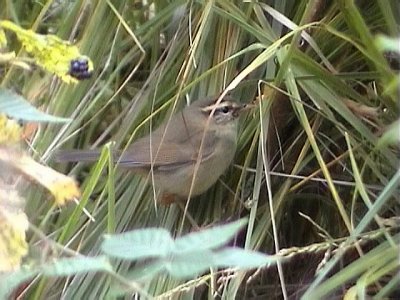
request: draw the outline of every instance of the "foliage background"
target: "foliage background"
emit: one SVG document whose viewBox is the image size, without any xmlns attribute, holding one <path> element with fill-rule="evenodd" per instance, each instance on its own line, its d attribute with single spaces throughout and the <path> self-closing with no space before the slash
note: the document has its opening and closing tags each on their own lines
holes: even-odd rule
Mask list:
<svg viewBox="0 0 400 300">
<path fill-rule="evenodd" d="M 220 92 L 234 85 L 233 96 L 243 102 L 261 99 L 257 111 L 241 119 L 240 138 L 235 163 L 211 190 L 190 202 L 188 211 L 200 227 L 249 216 L 249 226 L 239 239 L 245 247 L 269 253 L 281 252 L 292 259 L 281 266 L 264 270 L 247 281 L 248 274 L 236 273 L 230 281 L 217 282 L 216 277 L 193 282 L 185 290 L 182 282 L 166 277 L 158 277 L 144 286 L 151 295 L 218 296 L 228 299 L 267 295 L 273 298 L 321 297 L 334 294 L 369 293 L 385 296 L 394 293 L 399 280 L 398 246 L 399 194 L 398 145 L 379 141 L 379 136 L 398 119 L 399 53 L 383 52 L 375 38 L 378 33 L 398 38 L 399 6 L 397 1 L 384 0 L 376 1 L 223 1 L 16 1 L 2 0 L 0 16 L 42 33 L 50 32 L 78 44 L 82 53 L 91 57 L 95 66 L 94 77 L 72 87 L 39 70 L 23 71 L 14 67 L 2 71 L 1 86 L 19 91 L 37 106 L 57 116 L 71 117 L 75 120 L 67 125 L 42 125 L 29 143 L 35 157 L 77 177 L 84 191 L 81 202 L 97 221 L 92 223 L 79 207 L 71 206 L 61 211 L 46 201 L 42 191 L 31 191 L 25 208 L 31 222 L 49 239 L 86 255 L 98 254 L 101 234 L 153 226 L 165 228 L 177 236 L 192 229 L 179 206 L 160 207 L 155 205 L 152 188 L 136 176 L 118 171 L 101 172 L 92 165 L 60 166 L 51 161 L 52 154 L 58 149 L 99 147 L 112 139 L 115 148 L 123 148 L 133 140 L 146 134 L 187 102 Z M 36 279 L 22 292 L 32 298 L 104 298 L 113 294 L 112 280 L 104 274 L 88 274 L 69 278 Z M 62 254 L 50 247 L 40 234 L 30 233 L 31 258 L 45 261 Z M 117 271 L 123 276 L 129 276 L 129 263 L 120 263 Z M 345 254 L 337 250 L 340 243 L 347 250 Z M 311 38 L 301 34 L 298 24 Z M 319 263 L 322 270 L 314 275 Z"/>
</svg>

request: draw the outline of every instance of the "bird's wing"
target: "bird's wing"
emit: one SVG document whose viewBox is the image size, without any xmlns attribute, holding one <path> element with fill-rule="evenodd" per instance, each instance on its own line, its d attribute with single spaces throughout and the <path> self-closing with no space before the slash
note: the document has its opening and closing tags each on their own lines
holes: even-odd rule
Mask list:
<svg viewBox="0 0 400 300">
<path fill-rule="evenodd" d="M 198 133 L 181 140 L 177 143 L 176 141 L 172 142 L 166 139 L 162 140 L 162 136 L 154 135 L 150 141 L 150 137 L 145 137 L 134 142 L 121 156 L 119 160 L 119 166 L 127 168 L 150 168 L 152 164 L 154 168 L 165 171 L 196 163 L 197 160 L 205 161 L 210 157 L 215 147 L 216 138 L 214 132 L 209 132 L 204 136 L 204 140 L 200 150 L 201 140 L 203 136 L 202 133 L 200 138 Z M 149 146 L 151 142 L 152 147 Z"/>
</svg>

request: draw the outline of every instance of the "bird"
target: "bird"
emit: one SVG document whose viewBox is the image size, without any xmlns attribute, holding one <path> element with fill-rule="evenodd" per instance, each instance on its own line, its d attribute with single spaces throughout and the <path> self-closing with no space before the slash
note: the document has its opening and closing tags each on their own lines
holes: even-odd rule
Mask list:
<svg viewBox="0 0 400 300">
<path fill-rule="evenodd" d="M 113 153 L 118 166 L 132 171 L 143 176 L 147 176 L 152 172 L 153 184 L 156 190 L 160 190 L 163 196 L 158 200 L 163 204 L 169 204 L 178 200 L 187 200 L 192 197 L 202 194 L 210 188 L 226 170 L 234 159 L 238 138 L 237 128 L 239 115 L 253 105 L 249 104 L 241 104 L 230 96 L 224 96 L 221 100 L 218 95 L 198 100 L 174 114 L 171 118 L 166 120 L 156 129 L 146 136 L 138 139 L 128 146 L 125 151 Z M 67 162 L 95 161 L 99 158 L 100 150 L 62 150 L 57 153 L 56 160 L 60 162 Z"/>
</svg>

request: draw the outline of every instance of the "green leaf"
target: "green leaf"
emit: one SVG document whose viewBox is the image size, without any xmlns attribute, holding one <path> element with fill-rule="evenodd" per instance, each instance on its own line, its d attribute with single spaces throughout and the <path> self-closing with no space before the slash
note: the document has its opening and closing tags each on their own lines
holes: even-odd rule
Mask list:
<svg viewBox="0 0 400 300">
<path fill-rule="evenodd" d="M 63 123 L 70 122 L 71 119 L 52 116 L 42 112 L 38 110 L 33 106 L 24 98 L 10 91 L 4 89 L 0 89 L 0 113 L 4 113 L 10 117 L 20 120 L 39 122 L 56 122 Z"/>
<path fill-rule="evenodd" d="M 9 273 L 0 275 L 0 299 L 7 299 L 14 289 L 23 283 L 32 278 L 40 273 L 46 276 L 69 276 L 84 272 L 107 271 L 112 271 L 112 267 L 106 258 L 102 256 L 97 257 L 83 257 L 61 258 L 33 270 L 27 269 L 23 269 Z"/>
<path fill-rule="evenodd" d="M 210 268 L 216 266 L 214 259 L 213 253 L 207 249 L 202 251 L 197 251 L 173 256 L 168 259 L 165 263 L 165 267 L 170 275 L 175 278 L 181 279 L 192 278 L 200 274 Z"/>
<path fill-rule="evenodd" d="M 197 232 L 191 233 L 180 238 L 176 239 L 175 244 L 174 252 L 177 253 L 206 250 L 209 249 L 214 249 L 222 246 L 229 242 L 234 236 L 242 227 L 246 225 L 247 221 L 246 219 L 240 219 L 240 220 L 230 223 L 226 225 L 219 226 L 209 229 L 204 230 Z"/>
<path fill-rule="evenodd" d="M 112 267 L 109 262 L 107 258 L 103 256 L 93 257 L 83 257 L 79 256 L 79 257 L 66 258 L 62 258 L 58 259 L 53 262 L 46 265 L 42 266 L 40 270 L 43 275 L 50 276 L 68 276 L 73 275 L 79 273 L 87 272 L 108 271 L 112 271 Z"/>
<path fill-rule="evenodd" d="M 130 280 L 135 280 L 150 281 L 154 276 L 160 272 L 165 269 L 165 263 L 163 259 L 156 259 L 152 261 L 148 261 L 144 262 L 141 266 L 135 266 L 135 268 L 130 272 L 125 276 Z"/>
<path fill-rule="evenodd" d="M 23 283 L 32 278 L 38 273 L 37 271 L 22 269 L 19 270 L 14 272 L 8 273 L 0 274 L 0 299 L 9 299 L 10 295 L 13 291 L 16 288 Z"/>
<path fill-rule="evenodd" d="M 266 255 L 259 252 L 247 250 L 244 249 L 231 247 L 231 248 L 222 249 L 221 251 L 214 253 L 214 259 L 218 267 L 235 267 L 243 269 L 256 268 L 263 266 L 267 264 L 275 264 L 282 257 Z"/>
<path fill-rule="evenodd" d="M 106 235 L 101 247 L 102 251 L 109 256 L 125 259 L 134 260 L 153 257 L 165 256 L 169 253 L 173 246 L 173 241 L 168 231 L 160 228 L 149 228 L 147 229 L 143 229 L 137 230 L 115 235 Z"/>
<path fill-rule="evenodd" d="M 210 268 L 230 267 L 234 268 L 247 269 L 260 267 L 269 264 L 274 264 L 281 258 L 276 256 L 270 256 L 258 252 L 246 250 L 238 248 L 228 248 L 215 252 L 208 250 L 202 250 L 184 253 L 173 256 L 166 261 L 165 266 L 169 274 L 174 277 L 180 279 L 191 278 L 204 272 Z"/>
</svg>

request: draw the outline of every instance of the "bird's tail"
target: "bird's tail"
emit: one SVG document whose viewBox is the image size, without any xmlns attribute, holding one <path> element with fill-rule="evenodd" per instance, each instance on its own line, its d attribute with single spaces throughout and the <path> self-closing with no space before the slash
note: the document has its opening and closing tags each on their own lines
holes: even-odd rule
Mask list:
<svg viewBox="0 0 400 300">
<path fill-rule="evenodd" d="M 98 160 L 100 156 L 101 150 L 102 149 L 94 149 L 92 150 L 60 150 L 55 153 L 54 158 L 56 161 L 61 162 L 92 162 Z"/>
</svg>

